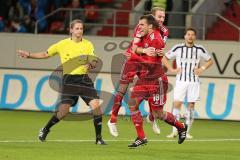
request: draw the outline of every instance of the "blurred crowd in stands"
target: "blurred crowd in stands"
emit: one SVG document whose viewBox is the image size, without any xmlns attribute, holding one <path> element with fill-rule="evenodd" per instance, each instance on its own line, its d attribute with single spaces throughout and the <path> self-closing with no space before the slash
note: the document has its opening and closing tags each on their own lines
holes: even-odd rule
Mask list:
<svg viewBox="0 0 240 160">
<path fill-rule="evenodd" d="M 35 28 L 35 22 L 41 19 L 50 13 L 58 8 L 98 8 L 94 0 L 0 0 L 0 32 L 14 32 L 33 33 Z M 44 20 L 39 21 L 38 28 L 38 32 L 45 32 L 54 31 L 55 28 L 59 31 L 63 31 L 67 29 L 69 25 L 69 12 L 60 12 L 55 15 L 47 19 L 42 19 Z M 72 13 L 72 18 L 79 18 L 85 21 L 87 20 L 91 20 L 95 13 L 90 11 L 88 12 L 80 11 L 76 11 Z"/>
<path fill-rule="evenodd" d="M 237 17 L 237 13 L 235 12 L 237 12 L 234 6 L 235 1 L 237 5 L 240 5 L 240 0 L 230 0 L 224 3 L 226 7 L 231 9 L 232 11 L 232 15 L 233 17 Z"/>
<path fill-rule="evenodd" d="M 70 17 L 73 19 L 79 18 L 85 22 L 97 22 L 99 17 L 99 13 L 95 10 L 90 9 L 99 9 L 99 2 L 105 5 L 114 1 L 112 0 L 0 0 L 0 32 L 13 32 L 30 33 L 34 33 L 35 29 L 36 21 L 38 21 L 38 26 L 37 33 L 68 33 L 69 29 L 69 25 Z M 145 6 L 145 10 L 148 11 L 154 6 L 159 6 L 164 8 L 168 11 L 170 11 L 172 6 L 172 0 L 146 0 Z M 60 11 L 46 19 L 44 17 L 58 8 L 62 8 L 83 9 L 81 10 L 73 10 L 71 16 L 69 11 Z"/>
</svg>

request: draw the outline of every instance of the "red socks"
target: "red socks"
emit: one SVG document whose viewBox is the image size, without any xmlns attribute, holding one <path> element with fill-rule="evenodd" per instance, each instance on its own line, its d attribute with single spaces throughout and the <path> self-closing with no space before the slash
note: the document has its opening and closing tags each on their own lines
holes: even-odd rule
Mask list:
<svg viewBox="0 0 240 160">
<path fill-rule="evenodd" d="M 143 121 L 142 116 L 140 112 L 141 111 L 131 111 L 131 118 L 133 123 L 135 127 L 137 132 L 138 138 L 143 139 L 145 138 L 145 134 L 143 128 Z"/>
<path fill-rule="evenodd" d="M 121 101 L 122 103 L 123 96 L 118 93 L 117 93 L 114 99 L 114 103 L 112 109 L 111 117 L 110 118 L 110 122 L 112 123 L 116 123 L 119 110 L 121 106 Z"/>
<path fill-rule="evenodd" d="M 185 127 L 183 123 L 177 120 L 173 115 L 174 114 L 172 114 L 168 112 L 165 113 L 164 121 L 169 124 L 176 127 L 176 128 L 181 130 L 182 129 Z"/>
</svg>

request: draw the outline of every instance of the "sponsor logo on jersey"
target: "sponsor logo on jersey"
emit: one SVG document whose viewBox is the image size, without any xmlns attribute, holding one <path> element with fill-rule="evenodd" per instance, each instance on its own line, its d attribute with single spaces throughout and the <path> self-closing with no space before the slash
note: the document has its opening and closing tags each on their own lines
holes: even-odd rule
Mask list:
<svg viewBox="0 0 240 160">
<path fill-rule="evenodd" d="M 151 33 L 150 36 L 150 40 L 152 41 L 155 37 L 154 33 Z"/>
<path fill-rule="evenodd" d="M 144 48 L 148 48 L 149 44 L 148 46 L 148 43 L 144 43 Z"/>
</svg>

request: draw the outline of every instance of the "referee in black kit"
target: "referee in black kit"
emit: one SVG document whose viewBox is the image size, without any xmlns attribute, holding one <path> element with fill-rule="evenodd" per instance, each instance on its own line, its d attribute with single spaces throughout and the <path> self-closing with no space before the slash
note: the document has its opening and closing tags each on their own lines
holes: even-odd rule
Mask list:
<svg viewBox="0 0 240 160">
<path fill-rule="evenodd" d="M 70 31 L 71 37 L 60 41 L 50 46 L 47 51 L 43 52 L 35 53 L 26 52 L 28 51 L 18 50 L 17 52 L 20 57 L 26 58 L 41 59 L 50 57 L 58 54 L 60 57 L 63 69 L 63 78 L 61 100 L 57 108 L 58 108 L 56 114 L 54 114 L 45 126 L 40 130 L 38 139 L 43 142 L 46 138 L 49 132 L 51 127 L 56 124 L 68 114 L 70 107 L 74 106 L 78 101 L 79 96 L 83 99 L 85 103 L 91 107 L 93 115 L 93 118 L 96 135 L 96 144 L 104 145 L 106 144 L 103 140 L 101 135 L 102 127 L 102 111 L 100 105 L 100 100 L 96 90 L 92 81 L 88 75 L 89 69 L 95 68 L 98 61 L 96 56 L 94 53 L 94 48 L 91 42 L 83 38 L 83 21 L 76 19 L 71 22 L 70 27 Z"/>
</svg>

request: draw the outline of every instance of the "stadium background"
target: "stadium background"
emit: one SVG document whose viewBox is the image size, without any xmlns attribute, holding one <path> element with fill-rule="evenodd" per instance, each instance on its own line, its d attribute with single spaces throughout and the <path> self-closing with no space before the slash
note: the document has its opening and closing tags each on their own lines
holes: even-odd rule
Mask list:
<svg viewBox="0 0 240 160">
<path fill-rule="evenodd" d="M 22 35 L 2 34 L 0 39 L 3 45 L 6 46 L 4 54 L 9 56 L 3 56 L 0 61 L 6 68 L 1 69 L 1 108 L 6 109 L 41 110 L 42 111 L 53 111 L 57 102 L 58 95 L 56 91 L 49 87 L 48 78 L 52 73 L 60 64 L 57 57 L 46 60 L 39 60 L 21 59 L 16 56 L 15 50 L 20 48 L 36 52 L 42 49 L 46 50 L 49 45 L 67 36 L 49 35 Z M 238 106 L 240 93 L 238 92 L 240 88 L 237 77 L 239 77 L 240 71 L 240 57 L 238 53 L 239 49 L 239 42 L 233 42 L 210 41 L 199 41 L 199 43 L 203 45 L 214 55 L 215 65 L 204 73 L 201 82 L 201 100 L 196 108 L 196 118 L 207 119 L 240 120 L 240 109 Z M 126 47 L 131 39 L 129 38 L 118 38 L 118 39 L 109 37 L 103 41 L 102 37 L 94 37 L 90 36 L 86 38 L 92 41 L 95 45 L 95 52 L 103 62 L 102 68 L 96 79 L 96 88 L 101 91 L 108 92 L 108 97 L 102 97 L 106 102 L 104 107 L 107 114 L 109 113 L 114 92 L 113 80 L 116 82 L 119 76 L 122 61 L 114 59 L 114 55 L 123 54 Z M 73 108 L 73 112 L 80 111 L 78 112 L 85 111 L 88 109 L 81 100 L 82 103 Z M 168 102 L 165 108 L 170 111 L 172 106 L 172 90 L 168 94 Z M 169 39 L 166 50 L 171 46 L 177 43 L 181 43 L 183 40 L 177 40 Z M 126 102 L 120 113 L 129 115 L 129 111 Z M 142 106 L 143 115 L 146 115 L 148 110 L 147 103 Z M 170 76 L 169 80 L 172 85 L 174 85 L 174 76 Z M 117 62 L 113 66 L 112 62 Z"/>
</svg>

